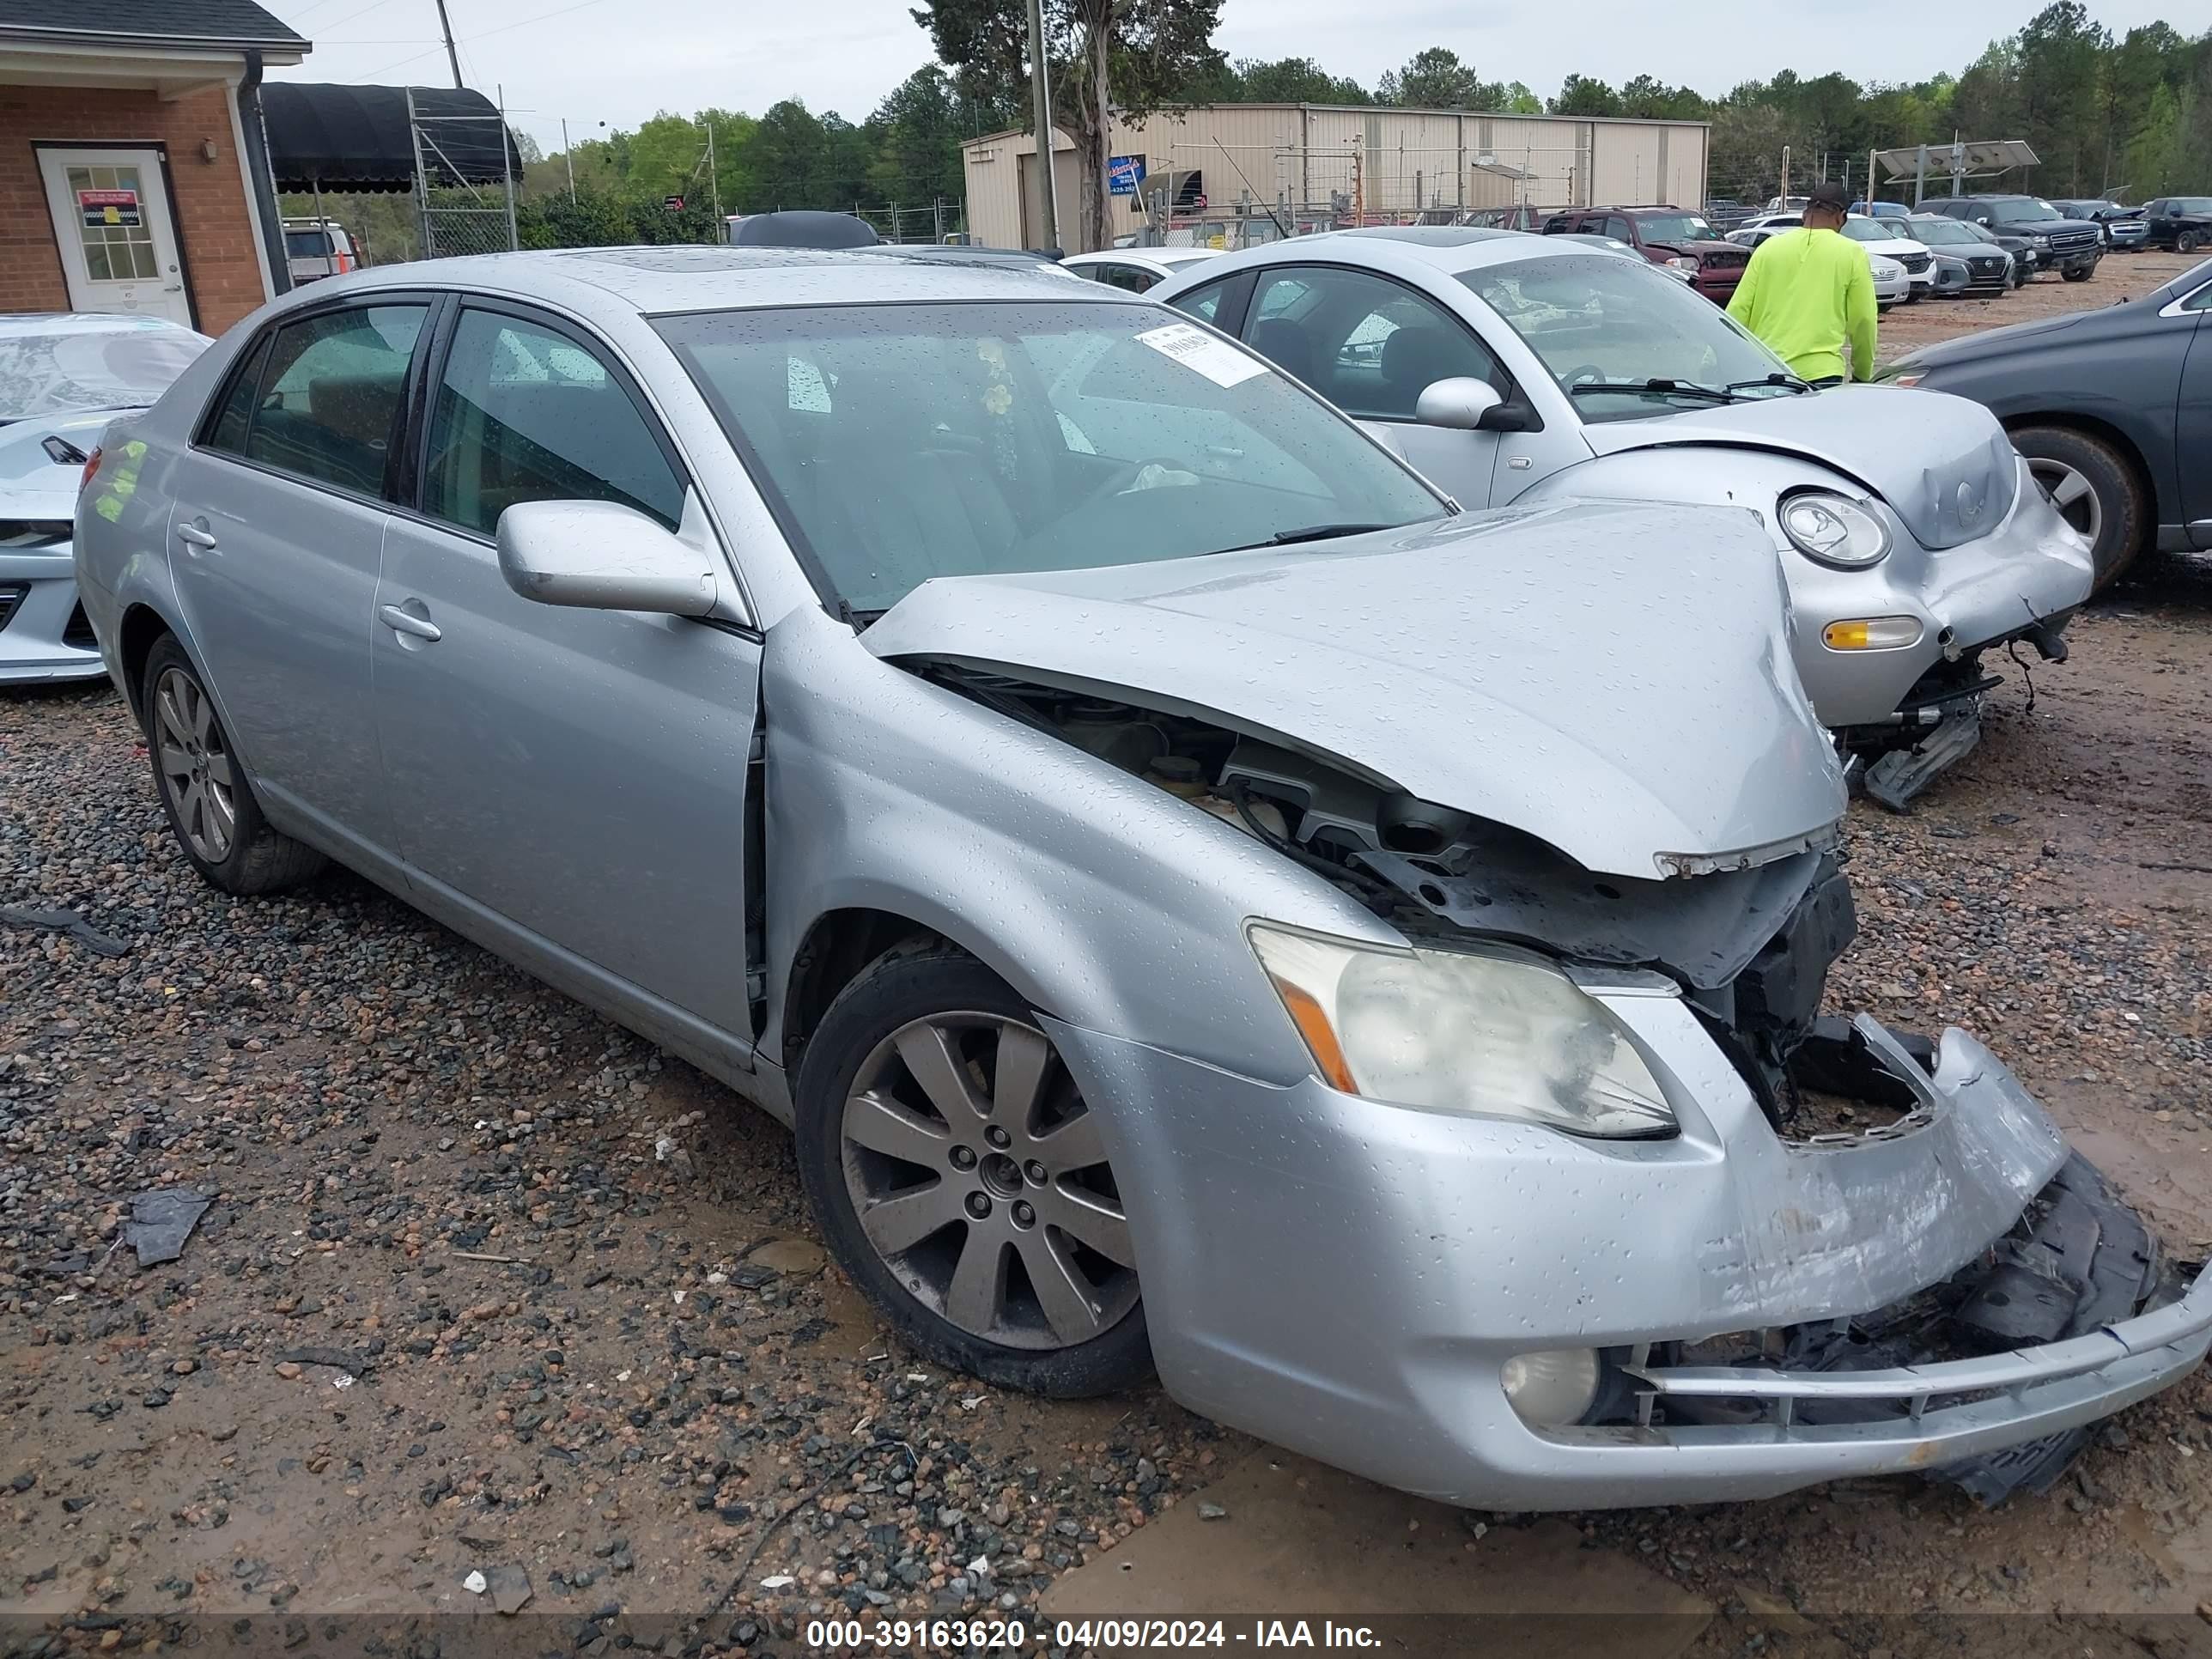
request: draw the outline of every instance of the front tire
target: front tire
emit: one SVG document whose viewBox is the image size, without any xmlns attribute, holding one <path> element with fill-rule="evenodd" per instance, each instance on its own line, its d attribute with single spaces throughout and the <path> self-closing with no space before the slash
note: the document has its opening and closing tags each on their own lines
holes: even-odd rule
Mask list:
<svg viewBox="0 0 2212 1659">
<path fill-rule="evenodd" d="M 142 713 L 156 787 L 179 849 L 204 881 L 227 893 L 246 897 L 282 891 L 313 878 L 326 863 L 323 854 L 269 827 L 198 671 L 173 635 L 164 635 L 151 647 L 143 669 Z"/>
<path fill-rule="evenodd" d="M 795 1089 L 796 1147 L 802 1182 L 834 1255 L 879 1311 L 912 1346 L 937 1362 L 1002 1386 L 1053 1397 L 1081 1397 L 1127 1388 L 1153 1369 L 1128 1222 L 1093 1112 L 1029 1006 L 982 963 L 947 946 L 889 953 L 840 993 L 810 1038 Z"/>
<path fill-rule="evenodd" d="M 2070 283 L 2087 281 L 2094 273 L 2094 268 L 2086 268 L 2075 267 L 2066 269 L 2062 271 L 2063 281 Z"/>
<path fill-rule="evenodd" d="M 2141 483 L 2127 459 L 2108 442 L 2068 428 L 2044 426 L 2022 428 L 2011 434 L 2015 448 L 2027 459 L 2030 473 L 2062 516 L 2090 542 L 2094 568 L 2093 592 L 2105 587 L 2135 562 L 2148 538 L 2148 505 Z"/>
</svg>

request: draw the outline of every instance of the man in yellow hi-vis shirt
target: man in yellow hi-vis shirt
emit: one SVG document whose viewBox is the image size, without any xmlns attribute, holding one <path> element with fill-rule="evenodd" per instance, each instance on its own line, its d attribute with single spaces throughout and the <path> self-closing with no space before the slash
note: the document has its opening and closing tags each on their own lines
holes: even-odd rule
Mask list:
<svg viewBox="0 0 2212 1659">
<path fill-rule="evenodd" d="M 1825 182 L 1813 188 L 1803 214 L 1803 227 L 1770 237 L 1755 250 L 1727 310 L 1778 354 L 1800 378 L 1816 385 L 1838 383 L 1846 378 L 1846 342 L 1850 351 L 1848 378 L 1865 382 L 1874 376 L 1878 309 L 1866 250 L 1840 233 L 1847 216 L 1847 196 L 1840 185 Z"/>
</svg>

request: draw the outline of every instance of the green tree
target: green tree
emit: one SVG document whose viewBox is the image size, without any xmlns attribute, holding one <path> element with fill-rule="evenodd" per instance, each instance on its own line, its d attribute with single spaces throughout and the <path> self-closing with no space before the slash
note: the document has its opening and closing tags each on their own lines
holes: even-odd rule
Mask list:
<svg viewBox="0 0 2212 1659">
<path fill-rule="evenodd" d="M 866 127 L 873 136 L 873 153 L 866 170 L 872 195 L 881 201 L 923 204 L 961 200 L 965 188 L 961 143 L 975 133 L 964 118 L 967 112 L 950 76 L 932 64 L 916 70 L 890 93 L 870 117 Z"/>
<path fill-rule="evenodd" d="M 1270 61 L 1241 58 L 1231 66 L 1235 84 L 1233 97 L 1239 101 L 1262 103 L 1302 103 L 1368 105 L 1376 100 L 1354 78 L 1333 76 L 1310 58 L 1286 58 Z"/>
<path fill-rule="evenodd" d="M 1109 239 L 1107 170 L 1109 118 L 1115 110 L 1133 119 L 1150 113 L 1206 76 L 1220 57 L 1212 45 L 1222 0 L 1043 0 L 1046 60 L 1053 87 L 1055 121 L 1066 129 L 1076 149 L 1079 181 L 1078 217 L 1081 245 L 1104 246 Z M 927 0 L 912 15 L 930 33 L 939 59 L 957 70 L 972 70 L 1008 91 L 1027 84 L 1027 20 L 1023 0 Z M 1050 138 L 1040 137 L 1041 153 L 1050 155 Z"/>
<path fill-rule="evenodd" d="M 1620 98 L 1607 83 L 1572 73 L 1565 77 L 1559 94 L 1550 100 L 1550 112 L 1555 114 L 1599 117 L 1617 116 L 1620 112 Z"/>
<path fill-rule="evenodd" d="M 1415 53 L 1401 70 L 1385 72 L 1376 86 L 1378 101 L 1404 107 L 1445 109 L 1488 107 L 1498 100 L 1503 90 L 1482 81 L 1473 66 L 1465 63 L 1449 48 L 1431 46 Z"/>
</svg>

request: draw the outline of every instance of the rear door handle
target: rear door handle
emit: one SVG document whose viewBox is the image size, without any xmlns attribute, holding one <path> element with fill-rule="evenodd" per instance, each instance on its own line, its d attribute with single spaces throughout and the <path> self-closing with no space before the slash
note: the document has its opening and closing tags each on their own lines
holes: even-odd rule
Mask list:
<svg viewBox="0 0 2212 1659">
<path fill-rule="evenodd" d="M 397 605 L 386 605 L 380 607 L 380 617 L 386 624 L 399 633 L 434 642 L 442 639 L 442 631 L 426 617 L 420 617 Z"/>
<path fill-rule="evenodd" d="M 214 549 L 217 544 L 217 538 L 210 532 L 194 524 L 187 523 L 177 526 L 176 534 L 179 539 L 194 549 Z"/>
</svg>

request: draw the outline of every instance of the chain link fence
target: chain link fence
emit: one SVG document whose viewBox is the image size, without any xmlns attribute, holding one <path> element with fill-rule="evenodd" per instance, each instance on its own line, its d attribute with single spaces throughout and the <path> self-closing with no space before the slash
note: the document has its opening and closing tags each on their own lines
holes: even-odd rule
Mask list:
<svg viewBox="0 0 2212 1659">
<path fill-rule="evenodd" d="M 851 211 L 871 224 L 887 242 L 920 244 L 943 243 L 947 237 L 966 234 L 964 204 L 941 200 L 925 205 L 890 204 L 873 208 L 855 204 Z"/>
<path fill-rule="evenodd" d="M 410 89 L 407 106 L 415 158 L 416 215 L 419 221 L 421 258 L 432 258 L 512 251 L 519 246 L 515 197 L 520 167 L 502 113 L 433 116 L 420 110 Z"/>
</svg>

